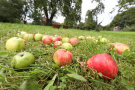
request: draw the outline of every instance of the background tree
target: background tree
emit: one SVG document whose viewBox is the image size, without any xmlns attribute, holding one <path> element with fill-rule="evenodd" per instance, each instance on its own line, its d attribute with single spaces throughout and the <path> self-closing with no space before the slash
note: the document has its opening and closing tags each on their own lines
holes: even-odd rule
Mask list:
<svg viewBox="0 0 135 90">
<path fill-rule="evenodd" d="M 91 29 L 95 29 L 96 25 L 96 23 L 94 19 L 94 17 L 92 11 L 88 10 L 86 14 L 85 23 L 85 25 L 84 25 L 86 29 L 89 29 L 87 30 Z"/>
<path fill-rule="evenodd" d="M 0 0 L 0 21 L 3 22 L 21 22 L 22 15 L 23 13 L 23 9 L 24 1 L 22 0 Z"/>
<path fill-rule="evenodd" d="M 135 25 L 135 7 L 131 7 L 133 8 L 129 8 L 128 10 L 116 15 L 110 25 L 112 27 L 117 26 L 124 27 L 122 28 L 129 26 Z"/>
</svg>

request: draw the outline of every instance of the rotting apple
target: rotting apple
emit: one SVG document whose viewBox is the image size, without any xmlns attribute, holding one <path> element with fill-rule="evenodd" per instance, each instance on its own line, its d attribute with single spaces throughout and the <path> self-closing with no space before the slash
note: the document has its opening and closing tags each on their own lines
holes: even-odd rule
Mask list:
<svg viewBox="0 0 135 90">
<path fill-rule="evenodd" d="M 61 49 L 57 50 L 54 54 L 53 59 L 56 64 L 60 66 L 63 66 L 68 65 L 72 63 L 72 59 L 73 55 L 71 52 L 67 51 L 64 49 Z"/>
<path fill-rule="evenodd" d="M 95 70 L 92 71 L 96 70 L 98 73 L 102 73 L 103 74 L 103 78 L 109 80 L 114 79 L 118 72 L 118 68 L 116 63 L 113 58 L 109 55 L 105 53 L 101 54 L 99 54 L 95 55 L 88 59 L 86 63 L 90 69 L 91 68 Z"/>
<path fill-rule="evenodd" d="M 8 39 L 6 43 L 6 49 L 10 51 L 19 51 L 24 49 L 25 47 L 25 40 L 21 38 L 17 37 L 13 37 L 9 39 Z"/>
<path fill-rule="evenodd" d="M 111 50 L 114 46 L 114 48 L 117 52 L 117 53 L 121 54 L 126 50 L 130 51 L 129 46 L 123 43 L 113 43 L 111 46 Z"/>
<path fill-rule="evenodd" d="M 33 63 L 34 63 L 34 59 L 35 59 L 33 54 L 32 54 L 28 52 L 23 52 L 19 53 L 13 57 L 13 58 L 11 62 L 11 66 L 16 69 L 23 69 L 27 67 Z"/>
</svg>

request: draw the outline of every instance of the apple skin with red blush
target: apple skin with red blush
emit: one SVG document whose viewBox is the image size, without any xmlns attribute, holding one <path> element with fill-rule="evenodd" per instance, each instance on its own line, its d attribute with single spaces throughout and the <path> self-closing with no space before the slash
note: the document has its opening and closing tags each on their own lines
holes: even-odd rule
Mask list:
<svg viewBox="0 0 135 90">
<path fill-rule="evenodd" d="M 72 62 L 73 54 L 71 52 L 67 51 L 64 49 L 61 49 L 57 50 L 54 54 L 53 59 L 56 64 L 60 66 L 70 65 Z"/>
<path fill-rule="evenodd" d="M 118 68 L 116 63 L 113 58 L 109 55 L 105 53 L 101 54 L 98 54 L 93 56 L 87 60 L 86 64 L 88 67 L 97 71 L 97 73 L 102 73 L 104 79 L 105 79 L 109 80 L 114 79 L 118 72 Z"/>
</svg>

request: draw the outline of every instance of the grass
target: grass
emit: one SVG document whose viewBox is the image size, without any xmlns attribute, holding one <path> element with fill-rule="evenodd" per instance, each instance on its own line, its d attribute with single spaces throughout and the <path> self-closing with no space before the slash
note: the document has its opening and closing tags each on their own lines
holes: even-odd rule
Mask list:
<svg viewBox="0 0 135 90">
<path fill-rule="evenodd" d="M 51 90 L 103 90 L 108 90 L 106 89 L 113 90 L 125 90 L 129 89 L 130 90 L 134 90 L 135 86 L 135 57 L 134 59 L 135 53 L 135 32 L 122 32 L 104 31 L 98 32 L 92 31 L 88 31 L 72 29 L 55 29 L 51 27 L 47 26 L 29 25 L 18 24 L 0 23 L 0 89 L 4 90 L 19 90 L 20 86 L 25 89 L 27 85 L 34 88 L 30 90 L 40 90 L 45 88 L 47 90 L 48 88 Z M 63 37 L 76 37 L 81 35 L 90 36 L 94 36 L 96 37 L 100 35 L 101 36 L 105 37 L 111 41 L 112 43 L 115 42 L 121 42 L 129 45 L 130 47 L 130 53 L 126 53 L 119 55 L 110 50 L 108 44 L 96 43 L 92 42 L 88 40 L 82 40 L 78 45 L 73 48 L 72 52 L 74 56 L 73 59 L 73 63 L 70 65 L 62 67 L 58 67 L 53 61 L 53 56 L 54 52 L 58 49 L 54 49 L 51 45 L 47 46 L 43 45 L 42 41 L 32 41 L 26 42 L 26 47 L 24 51 L 30 52 L 34 54 L 35 58 L 35 63 L 31 65 L 28 69 L 24 70 L 16 70 L 11 67 L 10 63 L 14 55 L 15 55 L 20 52 L 16 52 L 6 51 L 5 46 L 6 40 L 12 37 L 16 36 L 17 31 L 25 31 L 29 33 L 39 33 L 51 35 L 60 35 Z M 96 54 L 100 54 L 101 53 L 109 53 L 115 60 L 118 66 L 119 70 L 118 74 L 114 80 L 108 81 L 107 81 L 97 76 L 101 74 L 96 73 L 92 73 L 86 66 L 80 66 L 80 64 L 76 61 L 78 60 L 85 63 L 87 59 L 91 57 Z"/>
</svg>

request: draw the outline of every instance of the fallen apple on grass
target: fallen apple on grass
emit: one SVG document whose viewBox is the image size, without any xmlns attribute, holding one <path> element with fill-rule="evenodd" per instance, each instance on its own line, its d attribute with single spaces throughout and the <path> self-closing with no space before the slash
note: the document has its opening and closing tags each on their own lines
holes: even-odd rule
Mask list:
<svg viewBox="0 0 135 90">
<path fill-rule="evenodd" d="M 34 38 L 37 42 L 38 41 L 42 40 L 42 34 L 38 33 L 37 35 L 36 33 Z"/>
<path fill-rule="evenodd" d="M 33 40 L 34 39 L 33 34 L 23 34 L 23 39 L 27 41 Z"/>
<path fill-rule="evenodd" d="M 8 39 L 6 43 L 6 49 L 10 51 L 19 51 L 24 49 L 25 47 L 25 40 L 21 38 L 17 37 L 13 37 L 9 39 Z"/>
<path fill-rule="evenodd" d="M 35 59 L 33 54 L 32 54 L 28 52 L 22 52 L 20 53 L 19 53 L 13 57 L 12 61 L 11 62 L 11 66 L 16 69 L 24 69 L 33 63 L 34 63 L 34 59 Z"/>
<path fill-rule="evenodd" d="M 118 68 L 117 65 L 114 60 L 111 56 L 105 53 L 101 54 L 98 54 L 93 56 L 87 60 L 86 64 L 87 64 L 89 68 L 91 68 L 95 70 L 99 73 L 102 73 L 103 74 L 103 78 L 109 80 L 114 79 L 118 72 Z"/>
<path fill-rule="evenodd" d="M 45 45 L 49 45 L 53 42 L 52 37 L 49 36 L 43 39 L 44 46 Z"/>
<path fill-rule="evenodd" d="M 71 38 L 69 41 L 70 44 L 74 46 L 75 45 L 79 43 L 79 40 L 76 38 Z"/>
<path fill-rule="evenodd" d="M 72 59 L 73 55 L 71 52 L 67 51 L 64 49 L 61 49 L 57 50 L 54 54 L 53 59 L 56 64 L 60 66 L 63 66 L 68 65 L 72 63 Z"/>
<path fill-rule="evenodd" d="M 57 36 L 53 37 L 53 42 L 60 41 L 62 40 L 61 36 Z"/>
<path fill-rule="evenodd" d="M 62 43 L 68 43 L 69 42 L 69 38 L 68 37 L 64 37 L 63 39 L 62 37 Z"/>
<path fill-rule="evenodd" d="M 17 36 L 22 38 L 23 35 L 28 33 L 24 31 L 18 31 Z"/>
<path fill-rule="evenodd" d="M 85 36 L 79 36 L 78 39 L 83 40 L 85 39 Z"/>
<path fill-rule="evenodd" d="M 54 41 L 53 47 L 55 48 L 62 45 L 62 42 L 60 41 L 56 41 L 55 43 Z"/>
<path fill-rule="evenodd" d="M 70 50 L 69 51 L 73 49 L 73 46 L 69 43 L 63 43 L 61 46 L 62 49 Z"/>
<path fill-rule="evenodd" d="M 130 51 L 129 46 L 123 43 L 115 43 L 111 45 L 111 50 L 114 46 L 114 49 L 118 52 L 116 53 L 123 54 L 121 53 L 125 52 L 125 50 L 126 50 Z"/>
</svg>

